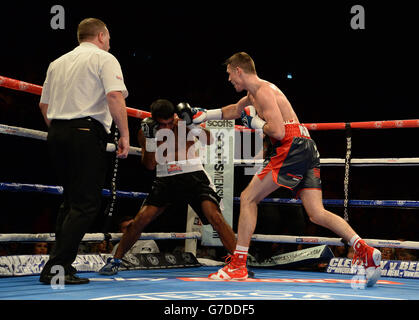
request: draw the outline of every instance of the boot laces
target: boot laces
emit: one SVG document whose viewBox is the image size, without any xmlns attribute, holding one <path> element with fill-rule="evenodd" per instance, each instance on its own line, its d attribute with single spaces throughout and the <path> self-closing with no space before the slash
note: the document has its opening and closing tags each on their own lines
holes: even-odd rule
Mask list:
<svg viewBox="0 0 419 320">
<path fill-rule="evenodd" d="M 242 264 L 240 264 L 238 260 L 240 260 L 234 254 L 232 255 L 230 254 L 222 258 L 225 258 L 225 261 L 226 265 L 229 265 L 234 268 L 238 268 L 242 266 Z"/>
<path fill-rule="evenodd" d="M 358 265 L 362 265 L 364 263 L 364 259 L 366 261 L 367 250 L 366 249 L 364 246 L 361 246 L 356 252 L 355 250 L 354 256 L 352 260 L 352 264 Z"/>
</svg>

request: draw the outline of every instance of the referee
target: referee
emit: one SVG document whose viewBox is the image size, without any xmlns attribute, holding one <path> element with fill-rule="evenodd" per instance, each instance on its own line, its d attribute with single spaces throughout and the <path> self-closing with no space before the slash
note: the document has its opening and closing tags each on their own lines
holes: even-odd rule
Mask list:
<svg viewBox="0 0 419 320">
<path fill-rule="evenodd" d="M 52 62 L 49 66 L 44 84 L 39 106 L 48 127 L 48 152 L 58 179 L 64 190 L 63 194 L 64 200 L 59 209 L 56 224 L 56 243 L 49 260 L 41 272 L 40 282 L 49 284 L 59 270 L 64 270 L 66 284 L 82 284 L 90 282 L 87 278 L 80 278 L 75 275 L 76 269 L 71 266 L 77 256 L 78 248 L 81 240 L 94 220 L 101 207 L 101 197 L 107 169 L 106 152 L 106 144 L 113 120 L 120 131 L 117 158 L 126 158 L 129 150 L 129 135 L 125 101 L 128 94 L 119 62 L 109 51 L 110 34 L 104 22 L 94 18 L 88 18 L 80 22 L 77 33 L 79 46 Z"/>
</svg>

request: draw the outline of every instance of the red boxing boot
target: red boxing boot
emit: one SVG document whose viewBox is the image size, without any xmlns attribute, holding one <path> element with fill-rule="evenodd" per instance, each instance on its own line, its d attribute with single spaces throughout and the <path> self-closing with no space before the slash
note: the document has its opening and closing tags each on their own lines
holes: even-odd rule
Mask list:
<svg viewBox="0 0 419 320">
<path fill-rule="evenodd" d="M 367 245 L 364 240 L 361 239 L 355 243 L 354 248 L 355 252 L 353 257 L 352 264 L 362 265 L 365 269 L 366 282 L 366 286 L 369 287 L 373 286 L 378 280 L 381 274 L 381 269 L 380 265 L 381 261 L 381 252 L 374 248 Z"/>
<path fill-rule="evenodd" d="M 220 269 L 215 273 L 210 274 L 207 278 L 214 280 L 246 280 L 248 277 L 248 273 L 246 265 L 247 256 L 242 254 L 237 254 L 228 256 L 226 260 L 227 265 Z"/>
</svg>

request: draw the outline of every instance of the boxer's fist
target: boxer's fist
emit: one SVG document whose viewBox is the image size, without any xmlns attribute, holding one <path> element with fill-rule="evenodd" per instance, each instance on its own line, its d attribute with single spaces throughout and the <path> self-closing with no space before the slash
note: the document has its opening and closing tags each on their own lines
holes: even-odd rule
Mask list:
<svg viewBox="0 0 419 320">
<path fill-rule="evenodd" d="M 157 130 L 159 125 L 155 120 L 150 117 L 143 119 L 141 123 L 141 128 L 144 134 L 145 138 L 155 138 Z"/>
<path fill-rule="evenodd" d="M 194 124 L 199 124 L 208 120 L 212 120 L 208 115 L 208 111 L 205 109 L 201 108 L 191 107 L 188 103 L 182 102 L 183 103 L 179 103 L 176 107 L 176 112 L 181 120 L 185 121 L 187 126 Z"/>
<path fill-rule="evenodd" d="M 199 124 L 211 119 L 208 119 L 208 110 L 201 108 L 192 108 L 193 123 L 195 124 Z"/>
<path fill-rule="evenodd" d="M 262 129 L 266 122 L 263 120 L 257 115 L 255 107 L 251 105 L 246 107 L 245 107 L 241 115 L 241 119 L 243 123 L 243 125 L 249 128 L 254 129 Z"/>
<path fill-rule="evenodd" d="M 184 121 L 185 121 L 187 126 L 193 123 L 193 108 L 191 108 L 189 104 L 184 102 L 180 102 L 176 107 L 176 112 L 180 119 Z"/>
</svg>

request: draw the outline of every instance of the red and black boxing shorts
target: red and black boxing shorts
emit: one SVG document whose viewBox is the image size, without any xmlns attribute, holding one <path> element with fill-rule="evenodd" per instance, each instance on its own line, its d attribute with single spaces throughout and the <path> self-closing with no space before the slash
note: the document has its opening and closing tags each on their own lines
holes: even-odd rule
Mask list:
<svg viewBox="0 0 419 320">
<path fill-rule="evenodd" d="M 320 168 L 320 157 L 315 143 L 310 137 L 307 128 L 300 124 L 292 123 L 285 125 L 285 136 L 281 141 L 271 140 L 273 147 L 271 154 L 265 160 L 265 165 L 261 171 L 257 176 L 262 180 L 268 173 L 272 172 L 273 181 L 279 186 L 292 190 L 296 198 L 302 189 L 321 189 Z"/>
</svg>

